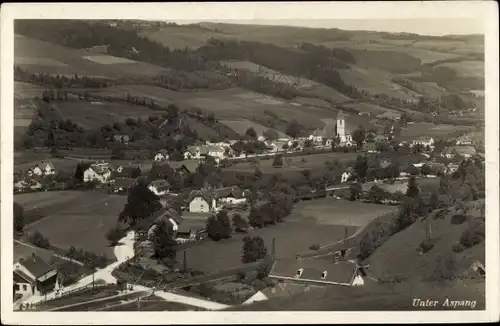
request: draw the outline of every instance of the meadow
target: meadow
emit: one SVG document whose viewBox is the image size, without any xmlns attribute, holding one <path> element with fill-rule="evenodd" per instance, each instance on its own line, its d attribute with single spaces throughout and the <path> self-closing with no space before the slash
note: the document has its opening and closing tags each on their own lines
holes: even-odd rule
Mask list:
<svg viewBox="0 0 500 326">
<path fill-rule="evenodd" d="M 90 76 L 104 76 L 113 78 L 117 78 L 129 76 L 155 76 L 163 72 L 168 71 L 168 69 L 153 65 L 140 62 L 104 64 L 85 59 L 84 57 L 89 56 L 89 52 L 82 49 L 74 49 L 27 37 L 16 35 L 14 41 L 14 49 L 17 60 L 16 65 L 31 72 L 45 73 L 50 74 L 76 74 Z M 111 60 L 112 56 L 101 55 L 101 63 L 104 57 L 108 58 L 107 63 Z"/>
<path fill-rule="evenodd" d="M 291 158 L 290 165 L 284 160 L 283 168 L 272 167 L 273 159 L 263 160 L 259 161 L 259 168 L 264 173 L 272 173 L 295 172 L 309 169 L 311 170 L 325 167 L 325 162 L 328 160 L 336 160 L 340 162 L 354 162 L 358 154 L 354 152 L 348 153 L 340 153 L 333 152 L 327 153 L 296 156 L 289 157 Z M 241 162 L 224 169 L 228 171 L 249 172 L 254 172 L 256 167 L 250 162 Z"/>
<path fill-rule="evenodd" d="M 451 134 L 462 131 L 467 131 L 472 130 L 470 126 L 453 125 L 443 124 L 436 125 L 432 123 L 422 122 L 416 122 L 410 125 L 409 125 L 401 130 L 401 139 L 412 139 L 419 136 L 427 136 L 442 139 L 448 138 Z"/>
<path fill-rule="evenodd" d="M 458 72 L 461 77 L 467 77 L 484 78 L 485 74 L 485 63 L 480 61 L 463 61 L 459 62 L 455 62 L 443 63 L 437 67 L 446 67 L 451 68 Z"/>
<path fill-rule="evenodd" d="M 236 132 L 241 135 L 245 135 L 246 131 L 250 128 L 253 128 L 256 132 L 259 137 L 265 132 L 271 128 L 262 125 L 252 121 L 245 119 L 239 119 L 237 120 L 220 120 L 220 122 L 227 126 Z M 280 131 L 276 130 L 280 138 L 287 138 L 288 136 L 284 133 Z"/>
<path fill-rule="evenodd" d="M 72 246 L 100 254 L 104 254 L 114 260 L 113 248 L 109 246 L 104 234 L 117 223 L 118 215 L 125 205 L 126 196 L 104 194 L 100 192 L 62 191 L 60 192 L 40 192 L 18 195 L 14 195 L 14 200 L 23 206 L 25 210 L 36 210 L 45 217 L 25 226 L 25 234 L 38 231 L 49 239 L 52 246 L 63 249 L 68 249 Z"/>
</svg>

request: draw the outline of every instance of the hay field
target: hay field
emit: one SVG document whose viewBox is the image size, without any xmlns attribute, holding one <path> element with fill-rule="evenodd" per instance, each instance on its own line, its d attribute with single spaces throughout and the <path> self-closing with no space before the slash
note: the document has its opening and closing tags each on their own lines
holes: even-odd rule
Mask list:
<svg viewBox="0 0 500 326">
<path fill-rule="evenodd" d="M 150 30 L 139 32 L 140 36 L 162 44 L 163 45 L 171 49 L 182 49 L 187 48 L 196 49 L 206 44 L 206 41 L 211 38 L 217 38 L 219 39 L 227 37 L 225 34 L 219 33 L 190 26 L 174 26 L 170 27 L 166 27 L 155 31 L 150 31 Z"/>
<path fill-rule="evenodd" d="M 37 207 L 46 213 L 45 217 L 26 226 L 25 232 L 39 231 L 47 238 L 53 246 L 66 249 L 73 246 L 101 254 L 105 254 L 114 260 L 113 248 L 108 247 L 108 242 L 105 237 L 105 233 L 117 223 L 118 215 L 125 205 L 126 196 L 112 195 L 95 192 L 66 191 L 64 192 L 41 192 L 19 195 L 14 197 L 15 201 L 22 203 L 28 207 Z"/>
<path fill-rule="evenodd" d="M 416 122 L 401 130 L 401 139 L 409 139 L 414 138 L 420 136 L 429 136 L 442 139 L 456 132 L 461 131 L 468 131 L 472 127 L 459 125 L 455 126 L 454 125 L 442 124 L 436 125 L 432 123 L 420 122 Z"/>
</svg>

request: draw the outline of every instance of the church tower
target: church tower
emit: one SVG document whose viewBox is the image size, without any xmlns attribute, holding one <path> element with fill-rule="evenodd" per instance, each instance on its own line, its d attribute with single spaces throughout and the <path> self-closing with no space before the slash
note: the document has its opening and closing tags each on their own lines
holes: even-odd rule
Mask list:
<svg viewBox="0 0 500 326">
<path fill-rule="evenodd" d="M 345 142 L 346 141 L 345 124 L 345 117 L 343 111 L 340 110 L 337 116 L 336 123 L 336 136 L 338 136 L 341 142 Z"/>
</svg>

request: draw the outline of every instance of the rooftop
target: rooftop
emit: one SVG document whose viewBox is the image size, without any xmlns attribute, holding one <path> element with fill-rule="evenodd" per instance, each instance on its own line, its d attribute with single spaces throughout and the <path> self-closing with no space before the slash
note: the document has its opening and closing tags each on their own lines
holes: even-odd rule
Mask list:
<svg viewBox="0 0 500 326">
<path fill-rule="evenodd" d="M 18 262 L 23 266 L 32 274 L 37 278 L 53 270 L 53 267 L 52 267 L 46 262 L 41 258 L 35 254 L 31 254 L 33 256 L 28 259 L 22 259 Z"/>
</svg>

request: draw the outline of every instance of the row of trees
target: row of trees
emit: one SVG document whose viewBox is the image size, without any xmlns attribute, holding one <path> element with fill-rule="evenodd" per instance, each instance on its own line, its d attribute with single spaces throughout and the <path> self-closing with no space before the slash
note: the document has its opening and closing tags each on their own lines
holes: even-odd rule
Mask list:
<svg viewBox="0 0 500 326">
<path fill-rule="evenodd" d="M 101 78 L 74 75 L 69 77 L 62 75 L 51 75 L 43 73 L 31 73 L 15 65 L 14 70 L 14 80 L 43 86 L 46 87 L 52 87 L 56 89 L 75 88 L 103 88 L 108 87 L 109 81 Z"/>
</svg>

